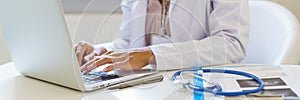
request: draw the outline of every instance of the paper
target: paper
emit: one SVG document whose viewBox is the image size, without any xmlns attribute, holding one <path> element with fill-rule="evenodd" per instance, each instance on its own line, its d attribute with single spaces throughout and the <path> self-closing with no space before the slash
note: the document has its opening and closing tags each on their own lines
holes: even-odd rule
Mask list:
<svg viewBox="0 0 300 100">
<path fill-rule="evenodd" d="M 282 97 L 282 95 L 285 99 L 288 98 L 296 98 L 299 96 L 291 89 L 290 89 L 281 77 L 275 76 L 277 77 L 263 77 L 261 78 L 265 84 L 265 86 L 263 90 L 257 93 L 253 93 L 253 94 L 246 95 L 246 97 L 277 97 L 275 96 Z M 236 79 L 237 82 L 242 90 L 248 90 L 257 88 L 260 85 L 257 82 L 252 79 Z"/>
</svg>

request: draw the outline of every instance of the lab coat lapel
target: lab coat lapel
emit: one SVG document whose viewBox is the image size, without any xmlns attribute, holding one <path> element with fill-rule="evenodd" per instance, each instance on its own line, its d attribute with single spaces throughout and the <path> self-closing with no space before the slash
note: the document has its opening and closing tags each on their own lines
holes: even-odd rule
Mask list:
<svg viewBox="0 0 300 100">
<path fill-rule="evenodd" d="M 132 8 L 133 6 L 131 13 L 132 18 L 130 23 L 131 27 L 131 32 L 133 32 L 129 34 L 131 34 L 131 43 L 130 48 L 144 47 L 145 45 L 145 25 L 147 9 L 147 4 L 148 0 L 136 0 L 133 5 Z"/>
<path fill-rule="evenodd" d="M 200 35 L 199 35 L 202 29 L 206 29 L 205 28 L 200 26 L 206 23 L 202 22 L 205 20 L 206 4 L 207 1 L 211 1 L 209 0 L 191 0 L 188 2 L 187 2 L 184 0 L 172 0 L 171 4 L 170 5 L 169 19 L 170 25 L 170 30 L 172 38 L 174 42 L 180 42 L 192 40 L 196 37 L 200 38 Z M 183 35 L 185 35 L 190 35 L 187 37 Z"/>
</svg>

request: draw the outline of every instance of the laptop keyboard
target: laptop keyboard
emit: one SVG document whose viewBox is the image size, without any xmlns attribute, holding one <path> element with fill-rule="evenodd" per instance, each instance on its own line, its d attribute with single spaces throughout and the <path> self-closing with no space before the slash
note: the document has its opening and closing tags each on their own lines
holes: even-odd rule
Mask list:
<svg viewBox="0 0 300 100">
<path fill-rule="evenodd" d="M 119 78 L 119 76 L 115 74 L 108 73 L 100 71 L 101 72 L 90 72 L 87 74 L 83 74 L 82 76 L 85 83 L 86 84 L 93 84 L 95 83 L 104 81 L 112 79 Z"/>
</svg>

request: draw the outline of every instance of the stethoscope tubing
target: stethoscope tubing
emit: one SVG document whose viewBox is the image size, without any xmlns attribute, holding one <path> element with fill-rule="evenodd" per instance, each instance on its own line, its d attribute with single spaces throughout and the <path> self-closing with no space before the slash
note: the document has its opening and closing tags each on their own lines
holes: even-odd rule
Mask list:
<svg viewBox="0 0 300 100">
<path fill-rule="evenodd" d="M 173 80 L 177 80 L 177 76 L 181 74 L 182 72 L 186 72 L 197 71 L 202 70 L 204 74 L 205 73 L 225 73 L 230 74 L 239 75 L 254 79 L 254 80 L 258 82 L 259 85 L 260 86 L 255 89 L 251 90 L 247 90 L 234 92 L 224 92 L 222 91 L 222 87 L 220 85 L 216 84 L 217 91 L 211 90 L 213 89 L 209 89 L 199 86 L 194 86 L 193 84 L 189 83 L 187 84 L 189 88 L 193 89 L 194 91 L 198 91 L 211 93 L 216 95 L 231 96 L 235 96 L 246 95 L 251 93 L 255 93 L 261 91 L 264 87 L 264 82 L 258 77 L 252 74 L 245 72 L 237 71 L 233 70 L 215 69 L 196 69 L 194 70 L 181 70 L 174 73 L 172 77 Z"/>
</svg>

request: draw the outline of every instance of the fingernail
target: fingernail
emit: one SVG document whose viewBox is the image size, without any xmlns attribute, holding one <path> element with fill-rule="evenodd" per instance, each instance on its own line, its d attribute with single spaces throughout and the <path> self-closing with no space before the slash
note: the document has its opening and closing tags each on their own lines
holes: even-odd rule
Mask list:
<svg viewBox="0 0 300 100">
<path fill-rule="evenodd" d="M 106 72 L 109 70 L 106 68 L 104 68 L 103 71 Z"/>
<path fill-rule="evenodd" d="M 83 73 L 86 74 L 89 72 L 86 70 L 84 70 Z"/>
</svg>

